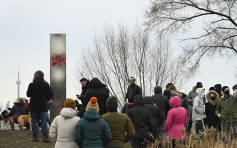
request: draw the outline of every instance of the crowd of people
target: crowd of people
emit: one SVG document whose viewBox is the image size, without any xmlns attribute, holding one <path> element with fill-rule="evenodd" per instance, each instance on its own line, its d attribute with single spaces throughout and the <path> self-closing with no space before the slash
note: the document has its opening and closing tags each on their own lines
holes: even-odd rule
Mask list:
<svg viewBox="0 0 237 148">
<path fill-rule="evenodd" d="M 82 88 L 82 93 L 77 95 L 77 101 L 67 97 L 64 103 L 64 107 L 61 111 L 60 115 L 54 118 L 49 130 L 47 125 L 48 113 L 48 105 L 52 103 L 53 93 L 48 83 L 44 79 L 44 75 L 42 71 L 37 71 L 34 76 L 33 82 L 28 86 L 27 95 L 30 99 L 29 111 L 26 107 L 23 100 L 18 100 L 11 111 L 7 116 L 13 116 L 13 120 L 17 123 L 16 119 L 21 115 L 30 112 L 32 124 L 32 141 L 38 142 L 38 120 L 40 119 L 41 123 L 43 142 L 49 143 L 49 136 L 56 139 L 55 148 L 67 147 L 68 148 L 90 148 L 95 147 L 100 148 L 118 148 L 123 147 L 126 142 L 130 141 L 133 148 L 147 147 L 148 144 L 162 139 L 174 147 L 176 146 L 177 141 L 181 144 L 185 145 L 185 141 L 186 135 L 190 133 L 192 129 L 200 140 L 206 128 L 215 128 L 217 132 L 223 131 L 230 135 L 233 140 L 236 136 L 237 116 L 237 84 L 232 87 L 234 92 L 231 96 L 229 87 L 217 84 L 210 88 L 206 94 L 201 82 L 198 82 L 187 95 L 177 90 L 174 84 L 168 83 L 163 91 L 161 86 L 154 86 L 154 95 L 150 96 L 143 96 L 141 89 L 136 83 L 136 79 L 132 76 L 129 80 L 130 84 L 127 90 L 126 96 L 124 98 L 124 105 L 120 114 L 118 107 L 118 98 L 109 95 L 109 89 L 97 77 L 90 80 L 83 78 L 80 81 Z"/>
</svg>

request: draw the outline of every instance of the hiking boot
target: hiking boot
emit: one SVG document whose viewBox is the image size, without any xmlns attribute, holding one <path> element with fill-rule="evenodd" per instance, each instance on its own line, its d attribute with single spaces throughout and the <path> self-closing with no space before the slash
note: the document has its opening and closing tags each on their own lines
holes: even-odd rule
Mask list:
<svg viewBox="0 0 237 148">
<path fill-rule="evenodd" d="M 39 140 L 37 138 L 34 138 L 30 139 L 30 141 L 38 142 Z"/>
<path fill-rule="evenodd" d="M 50 143 L 52 142 L 48 140 L 50 139 L 43 139 L 43 142 L 46 143 Z"/>
</svg>

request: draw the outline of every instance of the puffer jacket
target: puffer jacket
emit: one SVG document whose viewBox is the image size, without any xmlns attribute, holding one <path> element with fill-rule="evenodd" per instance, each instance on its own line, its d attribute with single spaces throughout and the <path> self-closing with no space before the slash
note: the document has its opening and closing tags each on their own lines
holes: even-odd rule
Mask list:
<svg viewBox="0 0 237 148">
<path fill-rule="evenodd" d="M 162 95 L 162 88 L 160 86 L 156 86 L 154 89 L 154 91 L 155 95 L 151 96 L 151 97 L 153 101 L 159 109 L 160 110 L 163 117 L 165 119 L 167 115 L 167 113 L 171 108 L 170 103 L 169 105 L 169 100 L 166 96 Z"/>
<path fill-rule="evenodd" d="M 88 89 L 85 94 L 85 99 L 83 104 L 83 108 L 85 109 L 88 103 L 89 102 L 91 97 L 96 97 L 98 101 L 99 107 L 99 113 L 102 115 L 106 113 L 107 111 L 106 105 L 106 101 L 109 97 L 109 91 L 105 84 L 101 83 L 101 81 L 97 78 L 93 78 L 88 84 Z M 82 112 L 84 113 L 85 110 Z M 82 114 L 81 112 L 80 114 Z"/>
<path fill-rule="evenodd" d="M 103 115 L 102 118 L 109 124 L 112 134 L 112 140 L 104 147 L 124 147 L 124 144 L 130 140 L 132 139 L 135 134 L 135 130 L 132 123 L 131 119 L 125 114 L 116 112 L 110 112 L 108 113 Z"/>
<path fill-rule="evenodd" d="M 175 96 L 170 99 L 170 103 L 172 107 L 172 109 L 168 112 L 167 119 L 165 124 L 164 131 L 165 131 L 168 138 L 169 139 L 177 139 L 181 140 L 185 139 L 185 126 L 187 123 L 187 110 L 185 108 L 181 107 L 181 102 L 179 97 L 177 96 Z"/>
<path fill-rule="evenodd" d="M 78 146 L 74 139 L 74 135 L 75 127 L 80 118 L 76 116 L 76 111 L 70 108 L 63 108 L 61 111 L 60 115 L 56 116 L 53 121 L 50 128 L 49 132 L 49 136 L 52 138 L 56 139 L 55 148 L 78 148 Z"/>
<path fill-rule="evenodd" d="M 15 124 L 16 122 L 18 125 L 18 121 L 17 120 L 19 116 L 23 115 L 27 115 L 28 113 L 27 106 L 26 108 L 25 103 L 19 102 L 18 99 L 14 102 L 14 105 L 9 113 L 4 116 L 8 117 L 13 116 L 13 120 Z"/>
<path fill-rule="evenodd" d="M 189 113 L 192 112 L 193 104 L 193 100 L 197 95 L 196 90 L 196 86 L 193 86 L 191 91 L 189 93 L 187 97 L 187 100 L 189 104 Z"/>
<path fill-rule="evenodd" d="M 81 148 L 104 148 L 104 144 L 105 146 L 112 138 L 111 130 L 110 129 L 108 124 L 105 120 L 101 118 L 99 113 L 98 112 L 89 110 L 84 113 L 84 118 L 80 119 L 75 128 L 74 138 L 76 142 L 79 146 Z"/>
<path fill-rule="evenodd" d="M 143 102 L 147 110 L 149 110 L 155 123 L 155 128 L 154 137 L 158 137 L 157 136 L 159 129 L 160 126 L 163 121 L 164 120 L 158 107 L 154 105 L 154 103 L 151 98 L 152 97 L 144 97 L 144 98 Z"/>
<path fill-rule="evenodd" d="M 215 111 L 216 115 L 219 114 L 221 114 L 221 122 L 224 123 L 230 123 L 236 121 L 237 121 L 237 94 L 233 96 L 231 95 L 230 94 L 228 98 L 224 97 L 221 97 L 221 98 L 218 103 Z"/>
<path fill-rule="evenodd" d="M 136 106 L 128 110 L 128 116 L 131 120 L 135 129 L 135 138 L 149 138 L 149 133 L 150 131 L 153 135 L 153 132 L 155 128 L 155 123 L 152 117 L 150 112 L 146 109 L 143 103 L 143 97 L 141 95 L 137 95 L 136 97 L 135 95 L 134 106 Z"/>
<path fill-rule="evenodd" d="M 202 93 L 203 88 L 197 88 L 196 91 L 197 95 L 194 99 L 193 102 L 192 117 L 192 121 L 203 120 L 204 108 L 204 104 L 203 99 L 204 95 Z"/>
</svg>

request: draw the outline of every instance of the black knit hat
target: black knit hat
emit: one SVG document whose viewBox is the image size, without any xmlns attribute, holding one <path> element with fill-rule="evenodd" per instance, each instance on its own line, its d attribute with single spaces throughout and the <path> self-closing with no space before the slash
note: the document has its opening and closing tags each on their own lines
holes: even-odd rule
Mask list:
<svg viewBox="0 0 237 148">
<path fill-rule="evenodd" d="M 80 82 L 87 81 L 89 81 L 85 78 L 82 78 L 80 81 Z"/>
<path fill-rule="evenodd" d="M 109 112 L 113 111 L 111 112 L 113 112 L 117 111 L 118 103 L 116 97 L 112 96 L 108 98 L 106 102 L 106 106 Z"/>
<path fill-rule="evenodd" d="M 174 85 L 173 83 L 169 83 L 165 86 L 166 88 L 167 90 L 169 86 Z"/>
<path fill-rule="evenodd" d="M 235 84 L 232 88 L 233 90 L 236 89 L 237 89 L 237 84 Z"/>
<path fill-rule="evenodd" d="M 223 93 L 225 89 L 230 87 L 226 86 L 223 86 L 222 89 Z"/>
<path fill-rule="evenodd" d="M 203 86 L 204 85 L 200 82 L 197 82 L 196 87 L 197 88 L 202 88 Z"/>
</svg>

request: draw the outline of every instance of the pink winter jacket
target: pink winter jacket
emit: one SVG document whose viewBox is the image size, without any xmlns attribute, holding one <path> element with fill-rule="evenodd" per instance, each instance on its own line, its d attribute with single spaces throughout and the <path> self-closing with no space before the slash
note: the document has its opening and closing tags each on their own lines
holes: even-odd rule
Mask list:
<svg viewBox="0 0 237 148">
<path fill-rule="evenodd" d="M 164 130 L 165 131 L 168 138 L 169 139 L 178 139 L 180 140 L 185 139 L 185 126 L 187 123 L 187 112 L 185 108 L 181 107 L 181 102 L 179 97 L 177 96 L 175 96 L 170 99 L 170 104 L 172 108 L 168 113 L 167 118 L 165 125 Z"/>
</svg>

